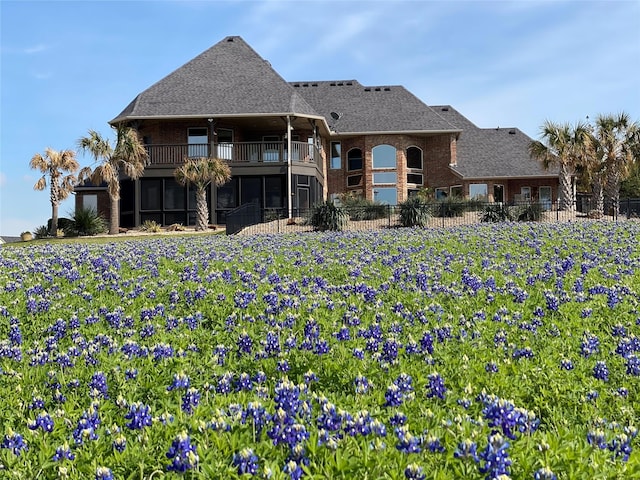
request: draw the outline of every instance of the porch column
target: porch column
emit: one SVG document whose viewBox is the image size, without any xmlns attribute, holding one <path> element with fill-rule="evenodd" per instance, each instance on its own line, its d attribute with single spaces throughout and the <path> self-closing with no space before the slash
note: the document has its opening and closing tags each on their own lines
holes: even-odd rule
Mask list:
<svg viewBox="0 0 640 480">
<path fill-rule="evenodd" d="M 288 219 L 292 219 L 292 194 L 293 196 L 292 187 L 292 143 L 291 139 L 292 135 L 292 131 L 291 120 L 290 116 L 287 116 L 287 191 L 288 213 Z"/>
</svg>

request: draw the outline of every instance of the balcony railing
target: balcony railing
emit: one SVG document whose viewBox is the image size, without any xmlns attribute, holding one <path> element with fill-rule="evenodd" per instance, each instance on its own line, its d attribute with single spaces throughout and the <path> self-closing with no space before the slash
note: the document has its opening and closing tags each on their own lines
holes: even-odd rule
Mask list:
<svg viewBox="0 0 640 480">
<path fill-rule="evenodd" d="M 240 143 L 193 144 L 145 145 L 149 156 L 149 164 L 154 165 L 176 165 L 181 164 L 188 158 L 192 158 L 212 156 L 225 160 L 231 164 L 271 164 L 284 163 L 288 161 L 287 142 L 242 142 Z M 292 152 L 291 161 L 297 163 L 315 164 L 320 162 L 320 153 L 314 145 L 304 142 L 295 142 L 291 142 Z"/>
</svg>

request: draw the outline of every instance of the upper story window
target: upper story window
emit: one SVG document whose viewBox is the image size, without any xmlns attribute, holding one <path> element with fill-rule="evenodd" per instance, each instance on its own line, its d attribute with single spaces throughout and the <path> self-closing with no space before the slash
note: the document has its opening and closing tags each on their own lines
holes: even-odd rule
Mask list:
<svg viewBox="0 0 640 480">
<path fill-rule="evenodd" d="M 410 147 L 406 149 L 407 167 L 409 169 L 417 169 L 422 170 L 423 166 L 422 149 L 415 147 Z"/>
<path fill-rule="evenodd" d="M 188 129 L 188 155 L 190 158 L 199 157 L 208 157 L 208 129 L 205 127 L 193 127 Z"/>
<path fill-rule="evenodd" d="M 374 169 L 396 169 L 396 150 L 393 146 L 384 144 L 375 146 L 372 150 L 373 164 Z"/>
<path fill-rule="evenodd" d="M 350 150 L 347 154 L 348 168 L 349 171 L 360 170 L 363 168 L 362 152 L 359 148 L 355 148 Z"/>
<path fill-rule="evenodd" d="M 341 169 L 341 142 L 331 142 L 331 148 L 330 169 Z"/>
</svg>

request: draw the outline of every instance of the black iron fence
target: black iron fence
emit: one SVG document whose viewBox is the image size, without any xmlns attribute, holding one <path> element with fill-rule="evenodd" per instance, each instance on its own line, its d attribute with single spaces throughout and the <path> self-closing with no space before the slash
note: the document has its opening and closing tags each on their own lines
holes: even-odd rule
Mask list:
<svg viewBox="0 0 640 480">
<path fill-rule="evenodd" d="M 557 204 L 528 202 L 506 204 L 474 201 L 445 201 L 422 204 L 415 216 L 403 214 L 402 205 L 391 205 L 375 204 L 363 206 L 339 206 L 340 230 L 368 230 L 408 226 L 407 219 L 420 218 L 419 226 L 430 228 L 441 228 L 477 223 L 516 222 L 622 221 L 631 220 L 640 221 L 640 198 L 628 199 L 621 199 L 617 209 L 612 205 L 605 203 L 603 211 L 597 211 L 592 201 L 587 198 L 579 198 L 570 209 L 561 210 Z M 257 203 L 244 205 L 226 214 L 226 234 L 237 234 L 302 232 L 321 230 L 332 230 L 331 226 L 319 225 L 313 209 L 301 210 L 293 210 L 289 216 L 287 209 L 260 209 Z"/>
</svg>

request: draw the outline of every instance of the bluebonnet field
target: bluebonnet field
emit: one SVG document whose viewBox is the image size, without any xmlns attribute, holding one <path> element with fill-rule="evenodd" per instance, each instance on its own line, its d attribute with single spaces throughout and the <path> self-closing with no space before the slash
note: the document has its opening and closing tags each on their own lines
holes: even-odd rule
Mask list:
<svg viewBox="0 0 640 480">
<path fill-rule="evenodd" d="M 442 478 L 494 479 L 631 478 L 640 474 L 639 422 L 640 400 L 640 222 L 565 224 L 499 224 L 435 230 L 397 229 L 372 232 L 240 237 L 201 236 L 98 243 L 42 244 L 0 250 L 0 478 L 123 479 L 154 478 Z"/>
</svg>

